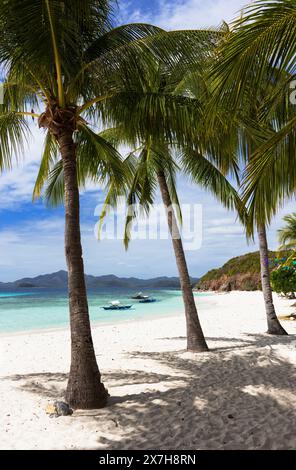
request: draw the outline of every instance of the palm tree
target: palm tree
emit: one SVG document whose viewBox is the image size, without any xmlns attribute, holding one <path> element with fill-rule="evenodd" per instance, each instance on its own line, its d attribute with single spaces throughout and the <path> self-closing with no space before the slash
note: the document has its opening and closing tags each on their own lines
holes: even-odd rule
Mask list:
<svg viewBox="0 0 296 470">
<path fill-rule="evenodd" d="M 245 9 L 246 14 L 234 23 L 219 51 L 219 59 L 212 69 L 212 74 L 215 91 L 214 95 L 219 104 L 229 109 L 233 118 L 239 120 L 244 142 L 241 148 L 245 156 L 246 167 L 243 182 L 243 202 L 249 207 L 249 214 L 247 230 L 248 235 L 252 235 L 257 229 L 260 251 L 262 287 L 265 303 L 269 334 L 283 335 L 287 334 L 278 321 L 273 302 L 270 280 L 266 229 L 284 197 L 291 194 L 291 187 L 296 188 L 294 174 L 287 176 L 284 183 L 284 176 L 293 147 L 291 140 L 286 140 L 288 129 L 291 133 L 291 123 L 286 127 L 291 111 L 288 94 L 286 94 L 287 84 L 291 78 L 288 65 L 283 66 L 281 52 L 287 52 L 292 46 L 290 42 L 284 44 L 283 39 L 290 39 L 293 34 L 292 19 L 296 12 L 294 2 L 257 1 Z M 280 151 L 276 146 L 281 139 L 286 143 Z M 284 158 L 286 164 L 281 166 Z"/>
<path fill-rule="evenodd" d="M 125 163 L 132 172 L 132 176 L 129 180 L 129 186 L 125 192 L 128 208 L 125 229 L 124 243 L 127 249 L 130 239 L 131 223 L 138 215 L 137 203 L 147 214 L 155 201 L 157 188 L 159 189 L 166 212 L 168 226 L 171 236 L 177 266 L 179 274 L 185 312 L 187 335 L 187 349 L 196 352 L 203 352 L 208 350 L 201 327 L 194 298 L 179 226 L 182 219 L 181 210 L 176 185 L 176 175 L 182 167 L 184 172 L 189 173 L 197 183 L 213 192 L 219 200 L 223 201 L 226 206 L 230 208 L 239 207 L 239 198 L 235 190 L 216 166 L 201 154 L 196 154 L 194 158 L 191 153 L 179 152 L 179 158 L 174 158 L 174 149 L 165 143 L 161 144 L 148 137 L 141 142 L 138 142 L 133 152 L 126 158 Z M 110 204 L 116 205 L 117 198 L 123 194 L 114 186 L 110 184 L 101 217 L 100 226 L 107 214 L 107 209 Z M 114 128 L 104 132 L 104 137 L 107 138 L 107 134 L 112 141 L 118 130 Z"/>
<path fill-rule="evenodd" d="M 296 214 L 295 212 L 282 218 L 285 223 L 285 227 L 279 230 L 278 231 L 278 236 L 280 244 L 281 244 L 280 249 L 283 250 L 291 249 L 295 250 L 296 246 Z"/>
<path fill-rule="evenodd" d="M 154 68 L 151 62 L 148 70 L 141 70 L 126 82 L 141 98 L 135 102 L 127 99 L 124 106 L 110 109 L 113 121 L 119 125 L 103 132 L 101 136 L 117 147 L 123 144 L 131 146 L 133 149 L 125 160 L 125 165 L 132 176 L 126 180 L 125 192 L 129 210 L 127 217 L 124 241 L 127 248 L 129 242 L 131 222 L 138 215 L 134 205 L 138 203 L 147 213 L 154 202 L 157 188 L 159 188 L 163 203 L 165 208 L 179 275 L 185 310 L 187 333 L 187 350 L 200 352 L 208 350 L 199 320 L 193 294 L 184 250 L 178 223 L 182 219 L 176 185 L 176 175 L 181 169 L 200 185 L 212 191 L 219 200 L 227 207 L 240 207 L 241 203 L 237 193 L 227 180 L 219 167 L 214 164 L 215 149 L 221 153 L 221 142 L 216 136 L 206 139 L 203 130 L 199 136 L 196 128 L 199 121 L 203 123 L 202 105 L 200 100 L 185 95 L 181 80 L 181 72 L 178 67 L 168 68 L 166 64 L 155 61 Z M 107 195 L 101 218 L 101 225 L 107 213 L 106 207 L 110 204 L 115 204 L 121 192 L 112 181 L 108 188 Z M 151 109 L 147 104 L 147 98 L 157 97 L 163 104 L 156 115 L 151 113 Z M 157 124 L 157 129 L 153 130 L 151 123 L 154 119 Z M 229 168 L 229 163 L 222 159 L 222 166 Z M 167 133 L 166 126 L 171 130 Z M 182 95 L 177 89 L 182 89 Z"/>
<path fill-rule="evenodd" d="M 287 335 L 287 333 L 280 323 L 277 316 L 273 300 L 272 288 L 270 278 L 269 254 L 268 245 L 267 232 L 266 228 L 267 224 L 261 216 L 262 208 L 266 203 L 266 199 L 267 190 L 266 185 L 258 184 L 249 204 L 249 215 L 247 221 L 247 234 L 252 237 L 256 228 L 259 243 L 260 261 L 261 284 L 265 307 L 267 322 L 267 333 L 271 335 Z M 248 150 L 246 164 L 247 162 L 247 172 L 253 161 L 253 155 L 257 144 L 256 138 L 253 134 L 252 137 L 245 136 Z M 246 202 L 246 197 L 242 200 Z"/>
<path fill-rule="evenodd" d="M 135 53 L 140 50 L 137 61 L 146 61 L 145 50 L 158 50 L 160 44 L 164 43 L 161 30 L 149 25 L 138 24 L 112 28 L 112 1 L 106 0 L 38 0 L 8 1 L 0 0 L 1 39 L 0 44 L 0 61 L 6 73 L 4 105 L 0 118 L 1 148 L 0 163 L 9 162 L 11 151 L 22 145 L 23 132 L 27 130 L 26 119 L 37 119 L 39 127 L 45 130 L 46 134 L 40 170 L 35 189 L 35 196 L 39 196 L 44 181 L 53 163 L 61 156 L 61 165 L 63 169 L 63 181 L 58 182 L 64 193 L 65 217 L 65 252 L 68 269 L 68 281 L 71 336 L 71 364 L 66 396 L 68 403 L 75 408 L 95 408 L 105 406 L 108 394 L 102 382 L 96 359 L 91 333 L 84 273 L 80 229 L 78 174 L 79 168 L 90 169 L 103 181 L 110 177 L 118 186 L 124 181 L 124 171 L 119 154 L 108 142 L 94 132 L 92 126 L 100 118 L 99 103 L 111 99 L 115 100 L 116 93 L 120 91 L 120 70 L 122 62 L 133 69 Z M 148 40 L 155 36 L 155 44 Z"/>
<path fill-rule="evenodd" d="M 256 190 L 252 195 L 251 200 L 248 205 L 248 216 L 246 220 L 246 229 L 247 237 L 253 237 L 256 230 L 259 243 L 260 263 L 261 283 L 264 300 L 267 322 L 267 333 L 273 335 L 287 335 L 287 333 L 280 323 L 277 317 L 273 299 L 272 289 L 270 279 L 269 255 L 267 233 L 266 227 L 267 223 L 261 215 L 263 208 L 266 203 L 266 198 L 267 190 L 266 185 L 257 185 Z M 246 129 L 247 125 L 240 131 L 245 144 L 240 147 L 245 149 L 245 154 L 244 158 L 248 169 L 253 164 L 253 155 L 258 145 L 258 139 L 254 133 L 250 129 Z M 242 203 L 246 205 L 246 197 L 242 197 Z M 252 125 L 257 121 L 253 120 Z"/>
</svg>

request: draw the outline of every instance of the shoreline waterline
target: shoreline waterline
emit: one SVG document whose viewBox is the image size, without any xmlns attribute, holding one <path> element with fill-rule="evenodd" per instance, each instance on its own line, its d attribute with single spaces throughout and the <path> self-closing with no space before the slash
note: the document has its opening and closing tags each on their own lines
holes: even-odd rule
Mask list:
<svg viewBox="0 0 296 470">
<path fill-rule="evenodd" d="M 152 322 L 163 319 L 172 318 L 179 318 L 184 312 L 177 311 L 166 314 L 162 314 L 158 317 L 146 318 L 140 317 L 137 319 L 126 319 L 116 320 L 116 322 L 111 322 L 94 321 L 96 320 L 91 321 L 91 325 L 92 329 L 97 329 L 105 327 L 110 327 L 120 325 L 135 324 L 139 323 Z M 15 331 L 0 332 L 0 338 L 5 338 L 19 336 L 26 336 L 57 333 L 65 333 L 70 332 L 70 323 L 66 326 L 62 326 L 53 328 L 49 328 L 45 327 L 40 329 L 38 329 Z"/>
</svg>

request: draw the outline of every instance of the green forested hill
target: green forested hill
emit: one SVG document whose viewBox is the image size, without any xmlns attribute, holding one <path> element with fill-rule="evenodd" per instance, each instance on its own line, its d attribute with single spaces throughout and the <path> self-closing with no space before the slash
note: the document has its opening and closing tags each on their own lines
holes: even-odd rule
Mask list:
<svg viewBox="0 0 296 470">
<path fill-rule="evenodd" d="M 210 271 L 202 277 L 196 287 L 199 290 L 219 290 L 224 291 L 239 290 L 252 291 L 261 289 L 260 270 L 260 256 L 259 252 L 252 252 L 229 260 L 224 266 L 218 269 L 214 269 Z M 270 250 L 269 254 L 269 258 L 272 266 L 278 254 Z"/>
</svg>

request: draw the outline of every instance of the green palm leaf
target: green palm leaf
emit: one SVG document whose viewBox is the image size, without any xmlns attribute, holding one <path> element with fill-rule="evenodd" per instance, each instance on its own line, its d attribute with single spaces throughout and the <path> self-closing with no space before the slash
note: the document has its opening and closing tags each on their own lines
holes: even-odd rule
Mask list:
<svg viewBox="0 0 296 470">
<path fill-rule="evenodd" d="M 24 147 L 27 142 L 27 137 L 30 132 L 29 127 L 27 123 L 23 117 L 13 112 L 2 112 L 0 115 L 0 172 L 5 169 L 11 168 L 13 157 L 17 158 L 24 153 Z"/>
<path fill-rule="evenodd" d="M 52 135 L 48 132 L 46 136 L 45 142 L 44 149 L 38 173 L 33 192 L 33 199 L 40 198 L 42 190 L 46 183 L 49 177 L 51 180 L 51 185 L 54 178 L 52 174 L 50 175 L 52 169 L 55 163 L 58 159 L 59 155 L 57 143 Z M 54 198 L 57 199 L 57 197 Z"/>
<path fill-rule="evenodd" d="M 285 227 L 279 230 L 278 231 L 278 238 L 281 245 L 280 249 L 283 250 L 291 249 L 291 248 L 295 250 L 296 246 L 296 213 L 292 213 L 282 218 L 285 223 Z"/>
</svg>

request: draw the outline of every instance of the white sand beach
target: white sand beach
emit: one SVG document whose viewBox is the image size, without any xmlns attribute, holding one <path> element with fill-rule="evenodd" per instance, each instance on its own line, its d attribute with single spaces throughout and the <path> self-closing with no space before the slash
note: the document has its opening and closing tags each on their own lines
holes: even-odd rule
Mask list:
<svg viewBox="0 0 296 470">
<path fill-rule="evenodd" d="M 271 337 L 265 334 L 266 327 L 263 301 L 261 292 L 247 293 L 237 292 L 210 296 L 206 299 L 208 310 L 203 308 L 200 317 L 211 351 L 203 355 L 185 352 L 185 323 L 182 315 L 148 321 L 122 323 L 112 326 L 97 326 L 93 328 L 94 343 L 103 380 L 111 396 L 108 408 L 92 411 L 75 411 L 71 417 L 50 418 L 45 412 L 46 405 L 62 397 L 69 367 L 69 331 L 56 331 L 0 336 L 1 377 L 0 396 L 0 449 L 241 449 L 296 449 L 296 321 L 283 322 L 291 337 Z M 275 296 L 276 311 L 281 315 L 293 312 L 292 302 Z"/>
</svg>

